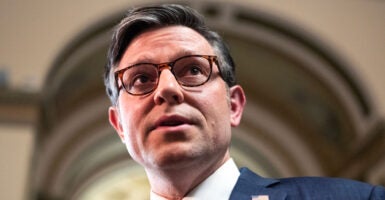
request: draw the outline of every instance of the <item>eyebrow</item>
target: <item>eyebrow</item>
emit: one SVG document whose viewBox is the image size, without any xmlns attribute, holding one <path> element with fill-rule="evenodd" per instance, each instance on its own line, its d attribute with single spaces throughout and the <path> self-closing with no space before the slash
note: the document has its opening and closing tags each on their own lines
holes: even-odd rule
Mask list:
<svg viewBox="0 0 385 200">
<path fill-rule="evenodd" d="M 132 62 L 127 65 L 124 66 L 127 67 L 138 64 L 143 63 L 151 63 L 156 64 L 159 62 L 154 62 L 152 56 L 149 55 L 149 54 L 145 54 L 141 56 L 134 62 Z M 170 60 L 169 60 L 165 62 L 170 62 L 175 60 L 181 57 L 191 55 L 201 55 L 195 51 L 187 50 L 186 49 L 179 51 L 175 52 L 173 56 L 172 56 Z"/>
</svg>

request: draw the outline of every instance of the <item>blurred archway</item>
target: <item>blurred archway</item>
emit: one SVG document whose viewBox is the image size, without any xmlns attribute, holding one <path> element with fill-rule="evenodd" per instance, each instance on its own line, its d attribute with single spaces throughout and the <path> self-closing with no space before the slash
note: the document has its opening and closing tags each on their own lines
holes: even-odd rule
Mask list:
<svg viewBox="0 0 385 200">
<path fill-rule="evenodd" d="M 380 165 L 383 151 L 377 139 L 383 137 L 384 129 L 379 118 L 358 78 L 347 63 L 315 36 L 289 22 L 258 10 L 253 10 L 228 3 L 217 4 L 209 1 L 184 2 L 205 15 L 210 26 L 221 34 L 228 43 L 237 65 L 237 71 L 239 82 L 245 89 L 248 101 L 241 126 L 233 131 L 232 155 L 239 166 L 246 166 L 265 176 L 276 177 L 306 175 L 342 176 L 380 183 L 384 179 L 373 179 L 371 175 L 379 172 L 370 167 Z M 110 39 L 111 29 L 125 13 L 120 13 L 89 27 L 69 44 L 56 59 L 47 78 L 44 90 L 45 100 L 42 107 L 37 142 L 35 170 L 33 191 L 37 193 L 37 199 L 118 199 L 146 199 L 148 195 L 148 184 L 143 170 L 131 160 L 123 145 L 108 123 L 107 114 L 109 102 L 105 94 L 102 78 L 103 70 L 106 59 L 106 50 Z"/>
</svg>

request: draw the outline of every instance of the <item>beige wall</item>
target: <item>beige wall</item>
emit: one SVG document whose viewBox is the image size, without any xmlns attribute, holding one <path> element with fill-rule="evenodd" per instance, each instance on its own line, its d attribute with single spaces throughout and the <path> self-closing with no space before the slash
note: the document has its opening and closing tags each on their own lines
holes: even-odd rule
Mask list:
<svg viewBox="0 0 385 200">
<path fill-rule="evenodd" d="M 0 68 L 9 72 L 12 87 L 21 87 L 36 90 L 40 89 L 49 68 L 55 58 L 66 45 L 87 27 L 112 14 L 120 11 L 137 1 L 112 0 L 107 3 L 101 0 L 59 1 L 42 0 L 34 1 L 24 1 L 0 0 L 0 7 Z M 240 0 L 239 2 L 249 7 L 251 6 L 290 21 L 321 39 L 326 45 L 331 47 L 355 67 L 354 71 L 367 86 L 369 93 L 374 99 L 382 113 L 385 113 L 385 92 L 382 88 L 385 82 L 382 77 L 385 73 L 385 60 L 382 55 L 385 50 L 385 41 L 383 37 L 385 33 L 385 2 L 372 0 L 342 0 L 336 1 L 332 0 L 320 1 L 294 0 L 290 1 L 248 0 Z"/>
<path fill-rule="evenodd" d="M 52 1 L 48 0 L 28 1 L 0 0 L 0 69 L 8 72 L 11 87 L 39 92 L 53 61 L 64 47 L 86 28 L 102 19 L 122 10 L 137 1 L 112 0 L 108 1 L 100 0 L 80 0 Z M 385 47 L 385 42 L 383 38 L 385 34 L 385 1 L 369 0 L 350 0 L 340 1 L 330 0 L 318 1 L 296 0 L 289 1 L 251 0 L 238 0 L 241 4 L 258 9 L 292 22 L 321 40 L 326 46 L 330 47 L 354 67 L 354 72 L 365 86 L 382 116 L 385 116 L 385 92 L 383 88 L 385 84 L 385 61 L 384 57 Z M 2 162 L 0 170 L 0 199 L 22 199 L 31 153 L 33 142 L 33 127 L 22 127 L 0 124 L 0 158 Z"/>
<path fill-rule="evenodd" d="M 12 199 L 17 200 L 25 198 L 26 184 L 28 179 L 29 167 L 30 161 L 32 157 L 33 145 L 33 127 L 29 126 L 3 125 L 0 124 L 0 158 L 1 162 L 0 167 L 0 199 Z"/>
</svg>

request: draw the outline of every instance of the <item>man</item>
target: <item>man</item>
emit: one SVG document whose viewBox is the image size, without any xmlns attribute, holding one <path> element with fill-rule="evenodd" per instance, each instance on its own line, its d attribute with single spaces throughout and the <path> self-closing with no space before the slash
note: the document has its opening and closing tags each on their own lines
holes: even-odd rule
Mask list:
<svg viewBox="0 0 385 200">
<path fill-rule="evenodd" d="M 348 180 L 320 178 L 295 178 L 278 180 L 262 178 L 247 169 L 243 169 L 239 172 L 229 153 L 229 148 L 231 137 L 231 128 L 239 124 L 246 100 L 242 87 L 236 84 L 234 64 L 228 50 L 219 35 L 209 30 L 200 15 L 190 8 L 178 5 L 160 5 L 162 6 L 146 7 L 131 10 L 116 28 L 109 51 L 105 77 L 107 92 L 113 104 L 109 110 L 110 122 L 126 146 L 131 157 L 145 168 L 151 187 L 151 199 L 385 199 L 385 188 Z"/>
</svg>

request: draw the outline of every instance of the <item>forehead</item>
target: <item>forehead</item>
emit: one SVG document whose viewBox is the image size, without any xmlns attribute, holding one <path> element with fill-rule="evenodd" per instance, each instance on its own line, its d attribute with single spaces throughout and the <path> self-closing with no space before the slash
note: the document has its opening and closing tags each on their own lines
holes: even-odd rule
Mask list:
<svg viewBox="0 0 385 200">
<path fill-rule="evenodd" d="M 182 26 L 171 26 L 153 29 L 152 29 L 141 34 L 134 38 L 127 48 L 120 63 L 119 68 L 123 65 L 132 64 L 139 62 L 167 62 L 178 57 L 191 54 L 212 55 L 214 52 L 210 44 L 204 37 L 194 30 L 190 28 Z"/>
</svg>

